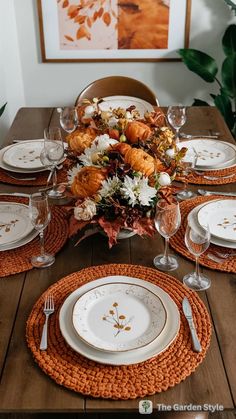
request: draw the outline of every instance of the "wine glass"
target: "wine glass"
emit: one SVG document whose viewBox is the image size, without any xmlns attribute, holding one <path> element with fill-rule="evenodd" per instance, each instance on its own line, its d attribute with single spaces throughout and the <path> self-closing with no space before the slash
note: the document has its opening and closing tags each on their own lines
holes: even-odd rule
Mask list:
<svg viewBox="0 0 236 419">
<path fill-rule="evenodd" d="M 44 231 L 49 223 L 51 218 L 51 214 L 48 202 L 48 196 L 42 193 L 35 193 L 30 195 L 29 202 L 29 217 L 35 229 L 39 231 L 40 241 L 40 255 L 31 257 L 31 262 L 34 267 L 47 267 L 53 264 L 56 258 L 53 255 L 45 253 L 44 242 Z"/>
<path fill-rule="evenodd" d="M 78 118 L 77 111 L 75 107 L 65 107 L 60 109 L 60 124 L 63 129 L 68 133 L 72 133 L 76 128 L 78 125 Z"/>
<path fill-rule="evenodd" d="M 181 127 L 185 124 L 186 120 L 186 107 L 182 105 L 177 105 L 173 106 L 169 106 L 167 112 L 167 118 L 170 125 L 174 128 L 176 132 L 175 139 L 176 144 L 179 143 L 179 132 Z"/>
<path fill-rule="evenodd" d="M 49 162 L 48 166 L 50 167 L 53 174 L 53 188 L 47 192 L 49 196 L 54 199 L 61 198 L 63 197 L 63 193 L 58 190 L 57 185 L 57 164 L 60 162 L 64 155 L 64 146 L 61 134 L 60 128 L 54 127 L 44 129 L 44 149 L 41 155 L 41 159 L 43 159 L 45 163 Z"/>
<path fill-rule="evenodd" d="M 185 200 L 193 197 L 197 195 L 192 191 L 188 189 L 188 175 L 195 169 L 196 163 L 198 156 L 195 150 L 191 148 L 187 152 L 180 164 L 180 167 L 181 175 L 183 175 L 183 190 L 177 194 L 177 198 L 181 200 Z"/>
<path fill-rule="evenodd" d="M 184 284 L 193 290 L 198 291 L 205 290 L 209 288 L 211 284 L 211 280 L 207 277 L 200 273 L 198 260 L 199 256 L 207 250 L 210 244 L 210 233 L 208 225 L 203 227 L 199 225 L 200 226 L 192 226 L 189 222 L 186 228 L 185 237 L 185 242 L 186 246 L 190 252 L 195 256 L 196 263 L 195 272 L 192 272 L 184 276 L 183 280 Z"/>
<path fill-rule="evenodd" d="M 164 254 L 159 255 L 154 258 L 153 262 L 155 267 L 161 270 L 166 271 L 170 271 L 174 270 L 178 268 L 178 263 L 177 258 L 173 255 L 169 255 L 169 238 L 174 235 L 180 226 L 181 220 L 181 216 L 180 211 L 179 204 L 176 199 L 169 203 L 164 199 L 160 199 L 156 206 L 156 211 L 154 220 L 156 229 L 165 239 L 165 247 Z"/>
</svg>

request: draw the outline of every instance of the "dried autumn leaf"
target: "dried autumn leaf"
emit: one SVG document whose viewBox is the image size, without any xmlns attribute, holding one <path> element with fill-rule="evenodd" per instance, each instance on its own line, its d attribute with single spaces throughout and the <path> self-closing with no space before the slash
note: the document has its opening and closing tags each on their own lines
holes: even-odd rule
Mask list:
<svg viewBox="0 0 236 419">
<path fill-rule="evenodd" d="M 103 16 L 103 20 L 106 25 L 109 26 L 111 22 L 111 18 L 110 14 L 111 13 L 105 12 Z"/>
<path fill-rule="evenodd" d="M 117 18 L 117 15 L 115 11 L 113 9 L 111 12 L 114 18 Z"/>
<path fill-rule="evenodd" d="M 86 16 L 79 15 L 75 17 L 74 22 L 76 23 L 83 24 L 85 22 L 86 18 Z"/>
<path fill-rule="evenodd" d="M 82 38 L 88 38 L 86 39 L 91 40 L 91 35 L 90 33 L 84 25 L 82 25 L 78 30 L 76 34 L 77 41 L 78 40 Z"/>
<path fill-rule="evenodd" d="M 98 16 L 100 19 L 104 11 L 104 9 L 102 6 L 97 13 L 98 13 Z"/>
<path fill-rule="evenodd" d="M 88 16 L 86 21 L 89 28 L 91 28 L 92 24 L 92 21 L 90 17 L 89 18 Z"/>
<path fill-rule="evenodd" d="M 78 15 L 79 11 L 79 7 L 76 5 L 71 5 L 68 9 L 67 13 L 70 18 L 71 19 L 75 18 Z"/>
<path fill-rule="evenodd" d="M 98 16 L 98 12 L 96 11 L 95 10 L 93 17 L 93 21 L 95 22 L 97 20 Z"/>
<path fill-rule="evenodd" d="M 68 0 L 64 0 L 62 6 L 62 8 L 65 8 L 69 6 L 69 1 Z"/>
<path fill-rule="evenodd" d="M 69 41 L 74 42 L 74 40 L 71 36 L 65 35 L 65 38 Z"/>
</svg>

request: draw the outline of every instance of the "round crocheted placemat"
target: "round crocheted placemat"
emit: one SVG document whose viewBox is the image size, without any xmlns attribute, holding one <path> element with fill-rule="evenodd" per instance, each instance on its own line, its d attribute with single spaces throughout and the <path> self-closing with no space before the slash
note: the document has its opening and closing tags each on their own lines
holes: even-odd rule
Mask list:
<svg viewBox="0 0 236 419">
<path fill-rule="evenodd" d="M 228 199 L 219 195 L 219 196 L 198 197 L 181 202 L 180 206 L 181 212 L 181 225 L 177 232 L 174 236 L 170 238 L 170 245 L 172 248 L 183 256 L 191 260 L 195 261 L 195 257 L 187 249 L 184 241 L 184 237 L 187 224 L 187 217 L 190 211 L 198 205 L 212 200 L 221 199 Z M 199 263 L 204 266 L 208 268 L 220 271 L 228 272 L 232 272 L 236 273 L 236 260 L 235 249 L 231 249 L 210 244 L 208 250 L 199 257 Z M 228 256 L 224 259 L 221 260 L 220 253 L 228 253 Z M 207 255 L 211 253 L 215 259 L 219 258 L 219 262 L 211 259 Z M 230 199 L 234 199 L 233 197 L 229 197 Z"/>
<path fill-rule="evenodd" d="M 189 174 L 188 177 L 188 183 L 192 184 L 213 185 L 218 185 L 234 183 L 236 180 L 236 167 L 231 167 L 233 168 L 227 168 L 218 170 L 201 172 L 200 176 L 195 172 Z M 176 181 L 181 181 L 181 177 L 180 176 L 176 176 Z M 209 179 L 212 177 L 216 177 L 218 179 Z M 209 178 L 205 178 L 208 177 L 209 175 Z"/>
<path fill-rule="evenodd" d="M 39 172 L 28 175 L 30 178 L 31 176 L 37 178 L 34 180 L 29 180 L 15 179 L 10 176 L 22 177 L 23 178 L 28 176 L 26 175 L 28 174 L 21 173 L 17 173 L 13 172 L 8 174 L 8 172 L 7 172 L 1 168 L 0 169 L 0 182 L 6 183 L 9 184 L 27 186 L 43 186 L 47 184 L 47 180 L 49 173 L 48 171 L 44 172 Z M 67 181 L 67 174 L 66 170 L 62 170 L 64 169 L 58 171 L 57 177 L 58 179 L 58 183 L 61 183 Z"/>
<path fill-rule="evenodd" d="M 28 345 L 39 367 L 56 382 L 72 390 L 89 396 L 116 399 L 132 399 L 145 396 L 164 391 L 179 383 L 192 373 L 203 360 L 210 343 L 211 327 L 209 315 L 203 303 L 197 294 L 188 289 L 173 277 L 153 269 L 142 266 L 118 264 L 95 266 L 70 274 L 51 286 L 39 299 L 35 304 L 27 321 L 26 336 Z M 180 330 L 176 339 L 165 351 L 150 360 L 137 364 L 130 365 L 114 366 L 97 363 L 86 358 L 70 348 L 61 335 L 58 318 L 60 308 L 66 297 L 80 286 L 90 281 L 112 275 L 124 275 L 143 279 L 151 282 L 163 288 L 177 304 L 181 317 Z M 193 352 L 189 328 L 182 312 L 181 302 L 186 295 L 191 303 L 198 335 L 202 346 L 202 353 Z M 48 347 L 47 351 L 40 351 L 39 347 L 43 324 L 45 319 L 43 312 L 44 299 L 48 293 L 53 294 L 56 309 L 55 314 L 50 317 Z"/>
<path fill-rule="evenodd" d="M 15 249 L 3 251 L 0 252 L 0 277 L 5 277 L 9 275 L 27 271 L 33 268 L 30 261 L 31 257 L 40 253 L 39 237 L 37 236 L 35 239 L 21 247 Z M 56 206 L 51 208 L 52 216 L 51 220 L 45 232 L 45 248 L 48 253 L 55 254 L 63 247 L 68 237 L 68 222 L 66 218 L 65 211 L 61 208 Z M 28 204 L 28 200 L 24 198 L 5 196 L 1 196 L 1 201 L 16 202 Z"/>
</svg>

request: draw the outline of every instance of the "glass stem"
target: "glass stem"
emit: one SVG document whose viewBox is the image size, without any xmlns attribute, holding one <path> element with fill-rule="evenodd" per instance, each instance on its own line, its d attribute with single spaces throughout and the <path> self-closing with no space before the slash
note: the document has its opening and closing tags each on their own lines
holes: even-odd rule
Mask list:
<svg viewBox="0 0 236 419">
<path fill-rule="evenodd" d="M 165 246 L 164 251 L 163 258 L 165 262 L 168 262 L 169 246 L 169 237 L 165 237 Z"/>
<path fill-rule="evenodd" d="M 57 170 L 55 166 L 53 169 L 53 190 L 56 191 L 57 189 Z"/>
<path fill-rule="evenodd" d="M 40 253 L 41 257 L 43 257 L 45 253 L 44 244 L 44 232 L 42 229 L 42 232 L 41 230 L 39 234 L 40 238 Z"/>
<path fill-rule="evenodd" d="M 179 132 L 180 128 L 176 128 L 176 136 L 175 141 L 177 145 L 179 142 Z"/>
<path fill-rule="evenodd" d="M 195 271 L 197 279 L 201 278 L 200 277 L 199 263 L 198 256 L 196 256 L 196 264 Z"/>
</svg>

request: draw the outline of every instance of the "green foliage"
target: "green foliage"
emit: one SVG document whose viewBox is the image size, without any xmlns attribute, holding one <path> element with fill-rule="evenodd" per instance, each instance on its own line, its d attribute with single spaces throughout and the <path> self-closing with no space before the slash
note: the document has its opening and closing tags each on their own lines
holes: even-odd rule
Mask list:
<svg viewBox="0 0 236 419">
<path fill-rule="evenodd" d="M 4 111 L 7 104 L 6 102 L 0 109 L 0 117 L 2 115 Z"/>
<path fill-rule="evenodd" d="M 236 24 L 231 24 L 226 30 L 222 39 L 222 47 L 226 57 L 223 62 L 221 69 L 221 81 L 216 77 L 219 70 L 215 59 L 207 54 L 195 49 L 181 49 L 178 51 L 184 63 L 188 68 L 191 71 L 195 73 L 208 83 L 216 82 L 219 86 L 219 94 L 215 95 L 211 94 L 215 105 L 220 111 L 233 135 L 236 136 Z M 203 106 L 207 106 L 207 103 L 199 99 L 194 99 L 194 105 Z"/>
</svg>

